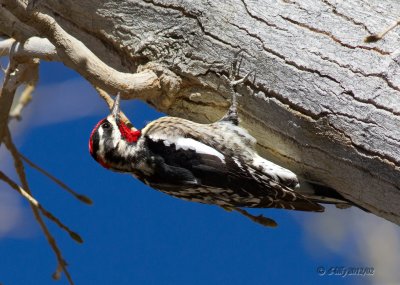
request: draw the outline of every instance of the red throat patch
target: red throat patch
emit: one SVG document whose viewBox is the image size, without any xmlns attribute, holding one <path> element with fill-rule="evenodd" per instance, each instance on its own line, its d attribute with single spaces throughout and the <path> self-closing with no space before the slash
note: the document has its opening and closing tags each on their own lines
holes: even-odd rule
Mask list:
<svg viewBox="0 0 400 285">
<path fill-rule="evenodd" d="M 141 135 L 141 131 L 139 130 L 133 130 L 128 127 L 124 122 L 120 121 L 120 122 L 118 125 L 121 135 L 128 143 L 132 143 L 137 142 Z"/>
</svg>

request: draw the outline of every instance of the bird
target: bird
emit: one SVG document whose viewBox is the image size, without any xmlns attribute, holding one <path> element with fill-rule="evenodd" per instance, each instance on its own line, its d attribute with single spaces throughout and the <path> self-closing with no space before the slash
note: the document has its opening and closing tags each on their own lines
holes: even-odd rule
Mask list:
<svg viewBox="0 0 400 285">
<path fill-rule="evenodd" d="M 167 194 L 184 200 L 219 206 L 228 211 L 236 211 L 256 222 L 265 226 L 273 227 L 277 226 L 276 221 L 262 215 L 256 216 L 249 213 L 245 208 L 273 208 L 315 212 L 324 212 L 324 207 L 319 203 L 320 199 L 314 199 L 297 191 L 299 187 L 299 180 L 296 174 L 260 156 L 256 150 L 256 139 L 245 129 L 240 126 L 237 108 L 236 91 L 233 91 L 231 105 L 224 117 L 213 123 L 203 124 L 177 117 L 165 116 L 150 122 L 141 130 L 134 128 L 131 123 L 123 120 L 120 110 L 120 93 L 117 94 L 110 114 L 98 122 L 91 133 L 89 141 L 89 151 L 94 160 L 107 169 L 132 175 L 152 188 Z M 232 81 L 229 86 L 235 86 L 246 79 L 247 75 L 240 80 Z"/>
</svg>

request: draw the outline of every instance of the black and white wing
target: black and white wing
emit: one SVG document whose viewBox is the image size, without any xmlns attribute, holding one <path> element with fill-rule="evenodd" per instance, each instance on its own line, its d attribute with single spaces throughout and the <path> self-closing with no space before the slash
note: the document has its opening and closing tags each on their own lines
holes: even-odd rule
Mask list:
<svg viewBox="0 0 400 285">
<path fill-rule="evenodd" d="M 149 134 L 145 139 L 146 149 L 149 150 L 155 166 L 154 173 L 145 179 L 150 186 L 177 197 L 204 203 L 217 204 L 222 206 L 264 208 L 279 208 L 308 211 L 322 211 L 325 209 L 320 205 L 313 202 L 284 185 L 250 166 L 238 158 L 225 155 L 221 151 L 192 138 L 179 137 L 175 140 L 169 140 L 158 137 L 154 138 Z"/>
</svg>

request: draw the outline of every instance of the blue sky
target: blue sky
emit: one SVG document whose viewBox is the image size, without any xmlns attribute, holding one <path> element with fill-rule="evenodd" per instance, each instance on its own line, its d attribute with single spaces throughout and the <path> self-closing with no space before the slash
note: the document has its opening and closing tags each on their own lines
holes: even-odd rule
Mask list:
<svg viewBox="0 0 400 285">
<path fill-rule="evenodd" d="M 326 214 L 315 214 L 266 209 L 252 211 L 275 219 L 280 226 L 275 229 L 262 227 L 235 213 L 229 213 L 216 207 L 182 201 L 153 190 L 128 175 L 113 173 L 99 166 L 88 153 L 88 139 L 93 126 L 108 113 L 106 106 L 89 84 L 77 74 L 56 63 L 42 63 L 40 82 L 32 102 L 23 113 L 23 121 L 12 123 L 12 129 L 17 145 L 23 154 L 64 181 L 74 189 L 92 198 L 94 205 L 88 206 L 81 204 L 35 171 L 27 167 L 28 178 L 34 195 L 39 201 L 84 238 L 85 244 L 75 244 L 67 235 L 52 224 L 48 223 L 69 265 L 69 269 L 76 284 L 300 284 L 394 284 L 400 281 L 399 272 L 400 232 L 397 226 L 354 208 L 345 210 L 328 207 Z M 0 283 L 4 285 L 33 284 L 68 284 L 64 276 L 60 282 L 52 281 L 51 276 L 56 264 L 55 258 L 32 216 L 27 203 L 0 182 Z M 138 128 L 162 115 L 141 102 L 123 102 L 122 109 Z M 317 268 L 321 266 L 327 269 L 331 267 L 375 267 L 375 276 L 363 277 L 318 276 Z M 0 169 L 14 177 L 11 161 L 5 151 L 0 151 Z"/>
</svg>

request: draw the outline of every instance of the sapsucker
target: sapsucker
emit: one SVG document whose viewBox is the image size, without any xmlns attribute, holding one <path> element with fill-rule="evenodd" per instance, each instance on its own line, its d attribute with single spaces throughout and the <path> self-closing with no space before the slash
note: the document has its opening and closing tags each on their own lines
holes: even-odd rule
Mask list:
<svg viewBox="0 0 400 285">
<path fill-rule="evenodd" d="M 94 159 L 106 168 L 115 171 L 133 174 L 137 178 L 153 188 L 165 193 L 185 200 L 220 206 L 228 210 L 235 210 L 257 222 L 269 226 L 276 226 L 275 221 L 261 216 L 254 217 L 241 208 L 277 208 L 306 211 L 322 212 L 325 208 L 311 198 L 297 192 L 296 188 L 300 185 L 294 173 L 271 162 L 258 155 L 255 149 L 256 139 L 250 135 L 247 131 L 238 125 L 238 120 L 236 104 L 236 95 L 233 95 L 232 104 L 227 114 L 219 121 L 209 124 L 202 124 L 176 117 L 162 117 L 150 123 L 141 130 L 137 130 L 122 120 L 119 111 L 119 95 L 117 95 L 111 114 L 96 125 L 91 134 L 89 142 L 89 150 Z"/>
</svg>

